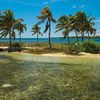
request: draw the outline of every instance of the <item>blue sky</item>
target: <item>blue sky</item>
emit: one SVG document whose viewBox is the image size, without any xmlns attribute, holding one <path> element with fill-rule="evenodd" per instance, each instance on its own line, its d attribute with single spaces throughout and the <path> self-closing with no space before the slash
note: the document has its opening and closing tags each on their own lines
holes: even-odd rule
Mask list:
<svg viewBox="0 0 100 100">
<path fill-rule="evenodd" d="M 35 17 L 38 16 L 40 14 L 40 10 L 44 8 L 45 6 L 50 5 L 51 10 L 55 19 L 58 19 L 61 15 L 65 14 L 67 15 L 71 14 L 75 14 L 78 11 L 84 11 L 87 13 L 85 14 L 91 15 L 91 16 L 96 18 L 95 21 L 96 24 L 95 27 L 97 30 L 97 34 L 100 34 L 100 11 L 99 13 L 100 6 L 99 8 L 100 4 L 100 0 L 0 0 L 0 10 L 4 10 L 11 9 L 14 13 L 17 19 L 18 18 L 22 18 L 24 19 L 24 23 L 28 25 L 27 26 L 28 30 L 27 31 L 23 33 L 23 37 L 27 38 L 36 37 L 31 35 L 33 34 L 30 32 L 33 25 L 38 22 L 37 18 Z M 54 23 L 52 26 L 52 37 L 59 37 L 63 35 L 59 32 L 60 33 L 54 33 L 55 25 Z M 41 31 L 45 30 L 44 29 L 44 25 L 42 23 L 41 27 L 42 27 Z M 43 37 L 48 37 L 48 33 L 47 35 L 45 32 Z M 72 35 L 74 34 L 72 33 L 71 33 Z"/>
</svg>

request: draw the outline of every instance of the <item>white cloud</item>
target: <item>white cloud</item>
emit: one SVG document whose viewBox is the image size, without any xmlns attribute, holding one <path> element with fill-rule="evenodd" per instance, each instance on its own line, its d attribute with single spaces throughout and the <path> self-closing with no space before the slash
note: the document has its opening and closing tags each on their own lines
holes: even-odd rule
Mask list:
<svg viewBox="0 0 100 100">
<path fill-rule="evenodd" d="M 79 8 L 84 8 L 85 6 L 86 5 L 83 5 L 79 6 Z"/>
<path fill-rule="evenodd" d="M 51 3 L 54 3 L 62 1 L 63 2 L 68 0 L 50 0 Z"/>
<path fill-rule="evenodd" d="M 49 4 L 48 3 L 48 1 L 44 2 L 43 1 L 43 5 Z"/>
</svg>

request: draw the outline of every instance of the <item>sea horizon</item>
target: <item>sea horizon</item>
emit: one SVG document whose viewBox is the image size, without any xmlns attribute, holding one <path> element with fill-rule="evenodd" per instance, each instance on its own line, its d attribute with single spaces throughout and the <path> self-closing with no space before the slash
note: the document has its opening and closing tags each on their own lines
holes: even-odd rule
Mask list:
<svg viewBox="0 0 100 100">
<path fill-rule="evenodd" d="M 65 38 L 65 39 L 61 37 L 52 37 L 51 40 L 52 43 L 68 43 L 68 38 Z M 37 42 L 37 38 L 23 38 L 20 40 L 24 43 L 33 43 Z M 45 43 L 48 42 L 48 38 L 40 38 L 38 39 L 40 43 L 44 43 L 43 42 Z M 90 38 L 89 40 L 91 40 L 95 42 L 100 43 L 100 38 L 94 37 L 95 38 Z M 77 42 L 77 38 L 73 37 L 70 37 L 69 40 L 71 42 Z M 9 42 L 9 38 L 2 38 L 1 40 L 0 38 L 0 42 Z M 19 42 L 20 38 L 17 38 L 13 41 L 18 42 Z M 81 42 L 82 40 L 82 38 L 80 37 L 78 37 L 78 41 Z M 87 40 L 89 39 L 87 37 L 86 38 L 85 36 L 84 41 Z"/>
</svg>

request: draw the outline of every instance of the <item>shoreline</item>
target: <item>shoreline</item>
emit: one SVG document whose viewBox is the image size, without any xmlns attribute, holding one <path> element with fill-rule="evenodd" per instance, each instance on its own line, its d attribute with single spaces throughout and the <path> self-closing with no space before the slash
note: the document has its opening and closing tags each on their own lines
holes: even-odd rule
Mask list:
<svg viewBox="0 0 100 100">
<path fill-rule="evenodd" d="M 27 52 L 21 51 L 23 52 L 14 52 L 12 53 L 25 54 L 29 54 L 37 56 L 42 56 L 55 57 L 95 57 L 100 58 L 100 54 L 95 54 L 89 53 L 81 52 L 77 55 L 73 54 L 66 54 L 62 52 L 54 53 L 41 53 L 39 54 Z M 0 49 L 4 49 L 2 50 L 8 49 L 8 46 L 0 46 Z M 30 47 L 24 47 L 27 48 L 32 48 Z M 36 47 L 33 47 L 34 50 Z M 40 48 L 39 46 L 38 48 Z M 42 47 L 41 46 L 41 48 L 42 48 Z"/>
<path fill-rule="evenodd" d="M 46 57 L 44 56 L 51 57 L 87 57 L 92 58 L 93 57 L 100 58 L 100 54 L 94 54 L 82 52 L 77 55 L 71 54 L 65 54 L 60 52 L 58 53 L 46 53 L 40 54 L 30 53 L 20 52 L 16 52 L 14 53 L 25 54 L 30 54 L 34 56 L 42 56 Z"/>
</svg>

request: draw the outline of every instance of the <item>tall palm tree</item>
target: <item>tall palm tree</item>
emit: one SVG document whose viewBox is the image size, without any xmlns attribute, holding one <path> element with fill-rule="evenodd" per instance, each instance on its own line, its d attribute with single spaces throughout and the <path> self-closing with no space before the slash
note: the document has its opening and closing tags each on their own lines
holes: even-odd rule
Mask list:
<svg viewBox="0 0 100 100">
<path fill-rule="evenodd" d="M 58 29 L 54 32 L 57 32 L 62 31 L 62 33 L 64 37 L 64 38 L 68 37 L 68 45 L 69 43 L 69 33 L 71 30 L 69 19 L 69 16 L 64 15 L 60 17 L 57 22 L 56 29 Z"/>
<path fill-rule="evenodd" d="M 27 29 L 26 25 L 22 23 L 23 21 L 23 19 L 19 18 L 18 20 L 17 18 L 17 23 L 15 24 L 15 28 L 18 32 L 19 31 L 20 45 L 21 43 L 21 39 L 22 37 L 21 36 L 23 32 L 27 30 Z"/>
<path fill-rule="evenodd" d="M 45 8 L 41 10 L 41 15 L 36 17 L 40 20 L 38 24 L 40 24 L 44 22 L 46 22 L 46 24 L 44 32 L 45 34 L 48 30 L 49 31 L 48 36 L 48 40 L 49 48 L 51 48 L 51 25 L 52 21 L 54 24 L 56 21 L 53 17 L 52 12 L 51 12 L 49 7 L 45 7 Z"/>
<path fill-rule="evenodd" d="M 37 35 L 37 45 L 38 43 L 38 39 L 39 35 L 44 35 L 40 32 L 41 28 L 37 25 L 38 24 L 34 25 L 31 32 L 34 33 L 32 35 L 38 34 Z"/>
</svg>

